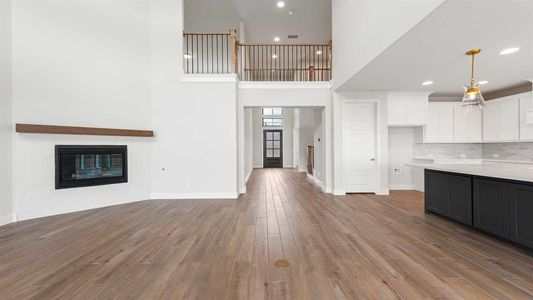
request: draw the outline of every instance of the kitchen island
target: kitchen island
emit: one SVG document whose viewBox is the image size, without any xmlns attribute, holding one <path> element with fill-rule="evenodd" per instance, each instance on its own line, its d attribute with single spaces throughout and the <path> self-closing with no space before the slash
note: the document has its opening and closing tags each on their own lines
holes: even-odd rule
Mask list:
<svg viewBox="0 0 533 300">
<path fill-rule="evenodd" d="M 425 199 L 425 211 L 443 216 L 524 246 L 533 249 L 533 164 L 525 163 L 484 161 L 479 160 L 474 162 L 434 163 L 407 164 L 407 166 L 425 169 L 424 175 Z"/>
</svg>

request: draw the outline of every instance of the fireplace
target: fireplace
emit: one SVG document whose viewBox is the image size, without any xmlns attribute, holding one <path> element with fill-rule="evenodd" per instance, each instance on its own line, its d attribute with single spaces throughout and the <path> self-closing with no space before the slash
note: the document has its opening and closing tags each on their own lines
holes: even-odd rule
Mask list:
<svg viewBox="0 0 533 300">
<path fill-rule="evenodd" d="M 92 146 L 82 145 L 78 146 L 74 145 L 55 145 L 55 188 L 60 189 L 91 186 L 121 183 L 128 182 L 127 157 L 127 146 Z"/>
</svg>

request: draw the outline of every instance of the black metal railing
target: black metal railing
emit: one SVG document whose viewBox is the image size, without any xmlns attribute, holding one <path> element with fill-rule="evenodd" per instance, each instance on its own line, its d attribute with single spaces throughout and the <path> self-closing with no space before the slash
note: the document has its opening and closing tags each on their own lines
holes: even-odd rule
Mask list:
<svg viewBox="0 0 533 300">
<path fill-rule="evenodd" d="M 331 45 L 281 45 L 239 44 L 238 71 L 239 77 L 241 81 L 329 81 L 331 78 Z"/>
<path fill-rule="evenodd" d="M 185 74 L 237 74 L 241 81 L 329 81 L 332 77 L 331 63 L 332 59 L 332 44 L 323 44 L 291 45 L 240 44 L 236 37 L 236 30 L 232 29 L 227 33 L 183 33 L 183 66 Z"/>
<path fill-rule="evenodd" d="M 222 74 L 235 73 L 235 65 L 234 61 L 235 53 L 236 35 L 234 29 L 227 33 L 183 33 L 183 66 L 185 74 Z"/>
</svg>

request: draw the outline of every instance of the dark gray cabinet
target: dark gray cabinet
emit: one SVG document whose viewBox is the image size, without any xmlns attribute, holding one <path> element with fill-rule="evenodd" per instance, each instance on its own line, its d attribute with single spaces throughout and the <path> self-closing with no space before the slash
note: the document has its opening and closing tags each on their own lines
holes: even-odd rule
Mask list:
<svg viewBox="0 0 533 300">
<path fill-rule="evenodd" d="M 472 226 L 472 212 L 471 177 L 431 171 L 426 171 L 425 176 L 426 191 L 425 194 L 425 210 L 436 213 Z"/>
<path fill-rule="evenodd" d="M 498 236 L 505 238 L 509 238 L 510 225 L 509 194 L 509 183 L 493 180 L 474 178 L 473 183 L 473 197 L 474 227 L 478 228 Z"/>
<path fill-rule="evenodd" d="M 533 185 L 511 184 L 510 187 L 510 239 L 523 245 L 533 248 Z"/>
<path fill-rule="evenodd" d="M 533 183 L 524 182 L 444 172 L 440 171 L 425 170 L 425 210 L 457 221 L 533 249 Z"/>
<path fill-rule="evenodd" d="M 450 185 L 449 201 L 450 205 L 449 212 L 449 217 L 465 224 L 472 225 L 472 178 L 465 176 L 449 175 Z"/>
</svg>

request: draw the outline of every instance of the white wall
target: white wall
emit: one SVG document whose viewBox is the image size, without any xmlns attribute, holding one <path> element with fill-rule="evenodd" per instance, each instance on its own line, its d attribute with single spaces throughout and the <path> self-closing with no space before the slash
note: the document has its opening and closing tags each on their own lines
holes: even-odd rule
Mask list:
<svg viewBox="0 0 533 300">
<path fill-rule="evenodd" d="M 13 40 L 13 93 L 15 122 L 105 127 L 151 129 L 150 94 L 150 34 L 149 29 L 150 19 L 148 1 L 49 1 L 30 0 L 12 2 Z M 121 203 L 148 199 L 150 191 L 150 139 L 17 134 L 15 156 L 15 209 L 19 220 Z M 55 144 L 128 144 L 129 160 L 129 183 L 123 184 L 65 190 L 54 190 L 54 148 Z"/>
<path fill-rule="evenodd" d="M 12 182 L 12 135 L 13 129 L 12 114 L 11 65 L 11 0 L 0 0 L 0 171 L 0 209 L 0 225 L 13 221 L 13 205 Z"/>
<path fill-rule="evenodd" d="M 231 29 L 236 29 L 239 33 L 241 29 L 240 23 L 241 18 L 237 9 L 233 1 L 223 1 L 219 0 L 215 1 L 203 0 L 184 0 L 184 29 L 188 32 L 213 32 L 211 33 L 227 32 Z"/>
<path fill-rule="evenodd" d="M 389 160 L 389 186 L 391 190 L 409 190 L 414 189 L 413 174 L 413 169 L 404 165 L 408 163 L 412 163 L 414 155 L 414 145 L 417 141 L 416 127 L 390 127 L 388 135 L 389 140 L 388 144 Z"/>
<path fill-rule="evenodd" d="M 334 142 L 334 172 L 333 193 L 337 195 L 341 195 L 345 194 L 345 176 L 344 153 L 344 118 L 343 109 L 346 101 L 372 101 L 377 103 L 377 116 L 376 123 L 377 145 L 376 149 L 377 155 L 376 159 L 377 167 L 377 173 L 376 194 L 385 195 L 389 194 L 388 163 L 388 135 L 387 112 L 387 93 L 383 92 L 347 92 L 339 93 L 335 92 L 333 95 L 333 108 L 334 130 L 333 134 Z"/>
<path fill-rule="evenodd" d="M 293 118 L 294 116 L 293 109 L 289 108 L 283 108 L 283 114 L 284 122 L 282 130 L 283 130 L 283 166 L 290 168 L 293 166 L 293 131 L 294 127 Z M 263 167 L 263 132 L 262 121 L 261 108 L 250 108 L 253 112 L 253 161 L 255 167 Z M 275 130 L 280 128 L 271 128 Z"/>
<path fill-rule="evenodd" d="M 332 25 L 333 53 L 333 86 L 335 90 L 339 87 L 388 47 L 446 0 L 402 0 L 380 1 L 357 0 L 355 1 L 332 1 Z"/>
<path fill-rule="evenodd" d="M 299 120 L 300 118 L 299 129 L 299 166 L 298 171 L 303 172 L 307 172 L 307 146 L 314 145 L 314 138 L 316 125 L 315 124 L 314 113 L 315 109 L 311 108 L 299 108 Z"/>
<path fill-rule="evenodd" d="M 325 178 L 324 170 L 325 158 L 324 144 L 323 140 L 324 136 L 324 113 L 325 113 L 324 109 L 314 109 L 314 132 L 313 136 L 314 156 L 314 172 L 313 176 L 323 185 Z"/>
<path fill-rule="evenodd" d="M 253 157 L 254 151 L 253 144 L 254 140 L 253 119 L 253 110 L 249 108 L 244 110 L 244 144 L 245 142 L 244 151 L 244 168 L 245 184 L 248 180 L 250 175 L 253 170 Z"/>
<path fill-rule="evenodd" d="M 181 15 L 183 10 L 182 2 L 178 0 L 151 1 L 150 11 L 152 15 L 151 36 L 151 103 L 153 118 L 153 128 L 157 134 L 153 148 L 151 198 L 234 198 L 238 197 L 237 126 L 237 97 L 235 80 L 231 78 L 223 78 L 218 82 L 182 82 L 182 42 L 175 34 L 183 31 Z"/>
</svg>

